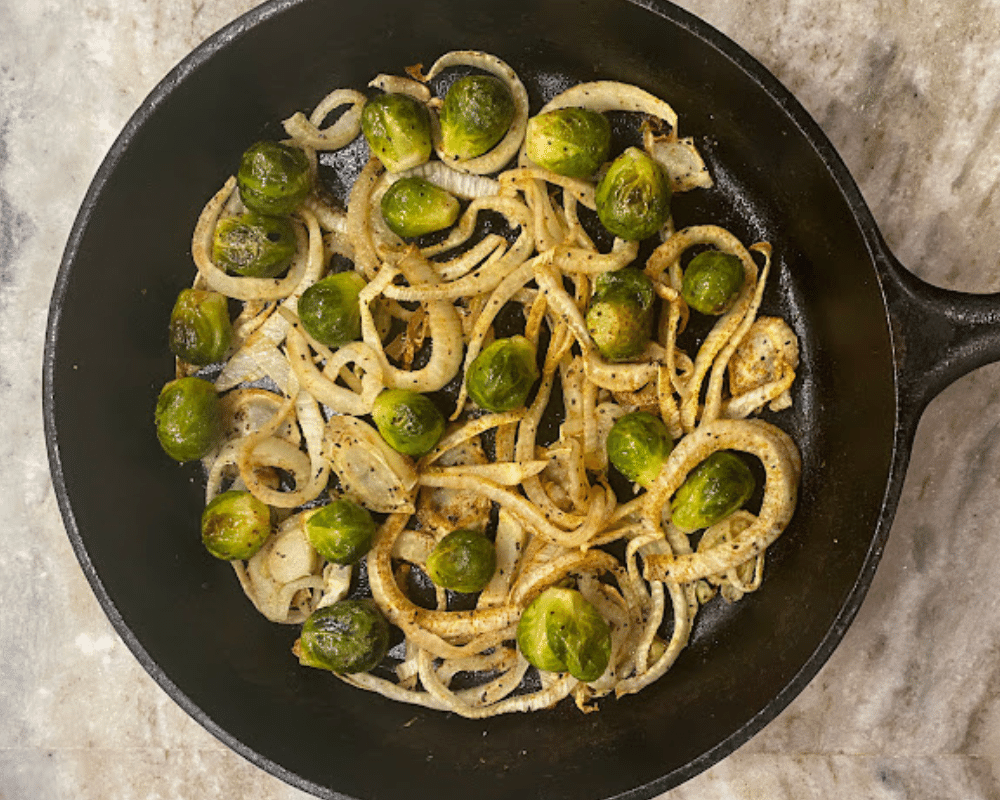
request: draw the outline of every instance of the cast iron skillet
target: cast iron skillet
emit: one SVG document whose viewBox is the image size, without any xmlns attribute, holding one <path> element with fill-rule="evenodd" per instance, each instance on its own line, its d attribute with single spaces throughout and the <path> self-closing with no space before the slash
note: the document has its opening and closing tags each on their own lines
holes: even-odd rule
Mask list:
<svg viewBox="0 0 1000 800">
<path fill-rule="evenodd" d="M 122 637 L 155 680 L 202 725 L 252 762 L 303 789 L 325 797 L 540 798 L 650 797 L 677 785 L 733 751 L 778 714 L 827 660 L 861 604 L 886 540 L 918 415 L 930 398 L 958 375 L 1000 356 L 997 297 L 957 295 L 921 284 L 888 253 L 853 181 L 821 131 L 783 87 L 756 62 L 717 32 L 667 2 L 516 0 L 335 3 L 328 0 L 284 0 L 264 5 L 217 34 L 181 63 L 140 107 L 100 168 L 72 231 L 52 301 L 45 362 L 45 418 L 52 472 L 68 534 L 96 595 Z M 716 188 L 676 200 L 678 225 L 715 221 L 747 241 L 769 240 L 777 256 L 766 308 L 791 320 L 804 349 L 794 408 L 774 419 L 797 439 L 805 460 L 799 508 L 788 531 L 771 552 L 763 589 L 729 609 L 719 602 L 702 611 L 690 646 L 664 680 L 634 697 L 602 702 L 600 713 L 584 716 L 567 702 L 553 711 L 477 722 L 401 705 L 347 687 L 328 674 L 299 667 L 288 651 L 297 631 L 266 622 L 246 602 L 229 567 L 206 556 L 195 532 L 203 491 L 197 466 L 176 467 L 159 451 L 150 421 L 156 394 L 173 369 L 165 341 L 165 324 L 174 296 L 193 276 L 188 246 L 196 215 L 253 140 L 280 134 L 274 122 L 313 105 L 332 87 L 363 87 L 377 72 L 399 70 L 456 48 L 484 49 L 505 59 L 525 78 L 535 108 L 554 91 L 553 75 L 574 81 L 609 78 L 638 84 L 671 101 L 680 114 L 683 135 L 696 135 L 716 178 Z"/>
</svg>

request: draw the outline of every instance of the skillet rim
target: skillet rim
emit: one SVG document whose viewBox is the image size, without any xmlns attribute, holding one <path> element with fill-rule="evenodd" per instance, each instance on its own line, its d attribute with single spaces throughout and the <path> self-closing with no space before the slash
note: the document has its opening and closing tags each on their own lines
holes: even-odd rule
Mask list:
<svg viewBox="0 0 1000 800">
<path fill-rule="evenodd" d="M 876 523 L 862 567 L 837 616 L 809 658 L 777 694 L 753 717 L 714 747 L 658 779 L 619 794 L 620 798 L 648 798 L 681 784 L 733 753 L 776 717 L 800 693 L 832 655 L 856 615 L 870 586 L 886 542 L 901 490 L 914 426 L 900 424 L 898 343 L 885 290 L 886 271 L 892 272 L 894 261 L 851 173 L 821 128 L 790 91 L 766 67 L 718 29 L 688 11 L 665 0 L 623 0 L 628 4 L 667 20 L 708 45 L 719 56 L 729 60 L 777 106 L 815 153 L 841 194 L 868 253 L 886 315 L 895 402 L 895 424 L 886 485 Z M 346 798 L 342 794 L 295 774 L 243 743 L 220 726 L 167 676 L 123 619 L 105 587 L 87 551 L 73 509 L 63 470 L 55 413 L 55 368 L 62 313 L 72 269 L 99 198 L 132 142 L 161 104 L 208 60 L 256 26 L 292 8 L 318 0 L 268 0 L 226 24 L 186 55 L 146 96 L 115 139 L 92 179 L 71 229 L 54 284 L 47 323 L 43 361 L 43 418 L 50 471 L 62 519 L 73 550 L 99 603 L 117 633 L 150 676 L 187 714 L 223 743 L 255 765 L 291 785 L 321 797 Z"/>
</svg>

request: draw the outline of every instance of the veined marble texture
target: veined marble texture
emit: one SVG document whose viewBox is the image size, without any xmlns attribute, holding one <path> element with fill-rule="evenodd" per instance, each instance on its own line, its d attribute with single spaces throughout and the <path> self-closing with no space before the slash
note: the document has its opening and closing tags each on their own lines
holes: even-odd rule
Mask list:
<svg viewBox="0 0 1000 800">
<path fill-rule="evenodd" d="M 69 546 L 50 483 L 41 418 L 41 362 L 49 298 L 67 235 L 90 180 L 121 127 L 154 85 L 201 40 L 255 4 L 246 0 L 0 0 L 0 341 L 0 384 L 5 410 L 0 421 L 0 518 L 4 519 L 0 569 L 0 798 L 150 798 L 254 798 L 278 800 L 307 797 L 233 754 L 181 711 L 139 666 L 99 608 Z M 735 754 L 665 796 L 673 800 L 798 800 L 830 797 L 985 800 L 1000 798 L 1000 571 L 1000 367 L 993 364 L 956 382 L 931 404 L 920 425 L 898 512 L 881 565 L 857 619 L 824 669 L 778 718 Z M 684 0 L 681 5 L 725 32 L 782 80 L 825 130 L 858 182 L 891 249 L 915 274 L 933 283 L 970 292 L 1000 291 L 1000 2 L 994 0 L 761 0 L 753 4 L 718 0 Z"/>
</svg>

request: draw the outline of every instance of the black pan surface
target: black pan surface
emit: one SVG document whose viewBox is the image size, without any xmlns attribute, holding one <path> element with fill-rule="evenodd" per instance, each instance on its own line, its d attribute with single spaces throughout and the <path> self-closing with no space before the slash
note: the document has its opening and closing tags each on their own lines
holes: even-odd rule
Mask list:
<svg viewBox="0 0 1000 800">
<path fill-rule="evenodd" d="M 888 316 L 882 282 L 890 282 L 889 299 L 906 295 L 857 190 L 828 141 L 789 94 L 753 60 L 705 24 L 665 2 L 374 2 L 298 1 L 266 4 L 215 36 L 184 61 L 148 98 L 116 143 L 90 189 L 68 244 L 52 303 L 45 369 L 46 422 L 52 470 L 69 536 L 97 597 L 137 659 L 180 705 L 221 740 L 263 768 L 318 796 L 440 798 L 479 797 L 571 798 L 650 797 L 676 785 L 728 754 L 779 713 L 825 662 L 851 621 L 870 581 L 888 530 L 920 401 L 897 403 L 900 327 Z M 298 630 L 268 623 L 247 602 L 227 565 L 206 557 L 195 530 L 204 492 L 197 466 L 174 466 L 158 448 L 151 421 L 156 395 L 173 370 L 164 330 L 173 299 L 194 273 L 189 254 L 191 230 L 203 203 L 234 169 L 243 150 L 259 137 L 280 135 L 275 122 L 312 106 L 333 87 L 363 87 L 378 72 L 395 72 L 460 47 L 487 50 L 509 62 L 526 82 L 534 109 L 569 82 L 607 78 L 638 84 L 671 102 L 680 115 L 682 135 L 694 135 L 715 177 L 716 187 L 675 200 L 677 225 L 711 222 L 726 226 L 746 241 L 771 241 L 776 262 L 764 308 L 790 320 L 804 350 L 793 409 L 772 417 L 797 440 L 805 460 L 799 507 L 788 531 L 771 551 L 763 589 L 731 607 L 717 602 L 701 612 L 690 646 L 663 680 L 636 696 L 601 702 L 601 712 L 584 716 L 567 702 L 552 711 L 476 722 L 398 704 L 347 687 L 328 674 L 300 667 L 288 651 Z"/>
</svg>

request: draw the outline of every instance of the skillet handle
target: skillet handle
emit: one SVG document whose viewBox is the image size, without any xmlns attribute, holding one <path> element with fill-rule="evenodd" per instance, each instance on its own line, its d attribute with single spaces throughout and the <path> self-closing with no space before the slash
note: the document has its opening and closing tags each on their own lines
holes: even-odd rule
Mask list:
<svg viewBox="0 0 1000 800">
<path fill-rule="evenodd" d="M 883 288 L 892 332 L 897 385 L 897 400 L 902 428 L 912 437 L 921 414 L 929 402 L 951 383 L 980 366 L 1000 360 L 1000 293 L 974 294 L 952 291 L 926 283 L 907 270 L 883 245 L 877 257 L 880 262 Z"/>
</svg>

